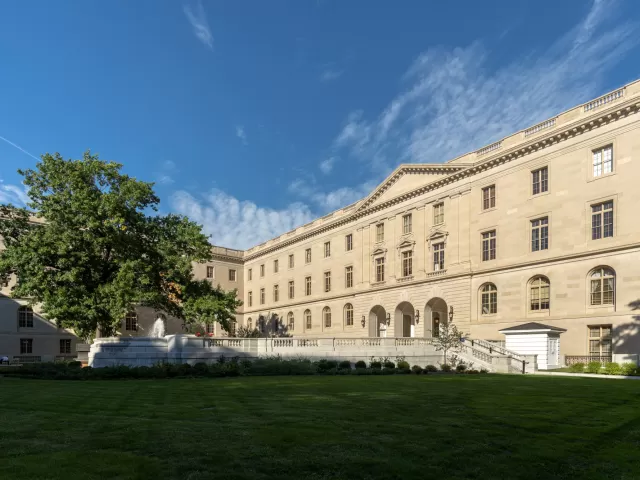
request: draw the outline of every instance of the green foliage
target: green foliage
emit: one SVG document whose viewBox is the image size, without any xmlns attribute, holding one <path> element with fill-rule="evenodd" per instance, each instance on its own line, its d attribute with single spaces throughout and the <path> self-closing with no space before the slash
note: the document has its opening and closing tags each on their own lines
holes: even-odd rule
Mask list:
<svg viewBox="0 0 640 480">
<path fill-rule="evenodd" d="M 411 371 L 416 374 L 420 374 L 423 372 L 423 368 L 422 367 L 418 365 L 415 365 L 411 367 Z"/>
<path fill-rule="evenodd" d="M 628 363 L 623 363 L 621 366 L 621 375 L 631 376 L 638 372 L 638 368 L 636 364 L 631 362 L 626 362 Z"/>
<path fill-rule="evenodd" d="M 427 365 L 424 370 L 426 371 L 424 372 L 437 372 L 438 370 L 438 368 L 436 366 L 432 365 Z"/>
<path fill-rule="evenodd" d="M 256 328 L 250 328 L 243 326 L 241 326 L 237 328 L 236 335 L 234 336 L 241 338 L 257 338 L 261 336 L 261 335 L 260 331 Z"/>
<path fill-rule="evenodd" d="M 457 326 L 453 323 L 445 322 L 440 325 L 438 336 L 433 338 L 433 344 L 436 350 L 443 351 L 445 360 L 449 357 L 449 352 L 457 353 L 462 350 L 462 343 L 469 335 L 458 330 Z"/>
<path fill-rule="evenodd" d="M 457 372 L 464 373 L 467 368 L 468 367 L 464 364 L 458 364 L 455 369 Z"/>
<path fill-rule="evenodd" d="M 121 173 L 121 165 L 114 162 L 105 162 L 87 152 L 81 160 L 65 160 L 58 154 L 44 154 L 34 169 L 20 170 L 29 198 L 28 211 L 10 206 L 0 206 L 0 234 L 7 248 L 0 253 L 0 278 L 16 275 L 18 281 L 11 292 L 14 297 L 29 298 L 32 303 L 39 303 L 45 316 L 56 321 L 59 327 L 72 328 L 82 338 L 92 337 L 98 328 L 103 335 L 111 335 L 117 332 L 126 313 L 138 305 L 148 306 L 189 322 L 206 320 L 210 322 L 217 321 L 227 330 L 240 303 L 234 291 L 227 293 L 205 281 L 194 281 L 191 263 L 211 260 L 211 247 L 200 226 L 179 215 L 155 215 L 159 200 L 153 190 L 153 185 Z"/>
<path fill-rule="evenodd" d="M 452 370 L 452 369 L 451 365 L 447 364 L 442 364 L 440 368 L 442 372 L 451 372 Z"/>
<path fill-rule="evenodd" d="M 355 363 L 355 368 L 358 369 L 367 369 L 366 362 L 360 360 Z"/>
<path fill-rule="evenodd" d="M 589 373 L 600 373 L 602 365 L 601 362 L 597 361 L 590 361 L 586 366 L 586 372 Z"/>
<path fill-rule="evenodd" d="M 395 366 L 394 362 L 388 360 L 384 362 L 383 365 L 384 368 L 394 369 L 395 367 Z"/>
<path fill-rule="evenodd" d="M 380 370 L 382 367 L 382 362 L 378 361 L 371 361 L 370 366 L 371 369 Z"/>
<path fill-rule="evenodd" d="M 569 371 L 572 373 L 582 373 L 584 372 L 585 364 L 583 363 L 576 363 L 569 366 Z"/>
<path fill-rule="evenodd" d="M 343 361 L 341 361 L 338 366 L 339 369 L 344 370 L 351 370 L 351 362 L 347 360 Z"/>
<path fill-rule="evenodd" d="M 464 373 L 469 374 L 480 374 L 481 372 L 477 370 L 473 369 L 469 369 Z M 483 372 L 481 373 L 485 373 L 487 372 Z"/>
<path fill-rule="evenodd" d="M 622 373 L 622 369 L 620 365 L 618 363 L 614 362 L 607 362 L 604 367 L 604 374 L 609 375 L 621 375 Z"/>
<path fill-rule="evenodd" d="M 396 373 L 396 371 L 395 367 L 387 367 L 385 366 L 382 370 L 382 374 L 385 375 L 392 375 Z"/>
<path fill-rule="evenodd" d="M 397 368 L 400 369 L 410 369 L 410 365 L 407 361 L 403 360 L 402 360 L 397 363 Z"/>
<path fill-rule="evenodd" d="M 490 372 L 487 369 L 483 368 L 481 368 L 480 371 L 480 373 L 485 374 Z"/>
<path fill-rule="evenodd" d="M 316 363 L 318 371 L 322 373 L 328 373 L 328 372 L 333 370 L 337 370 L 338 366 L 338 362 L 334 360 L 330 360 L 322 359 Z"/>
</svg>

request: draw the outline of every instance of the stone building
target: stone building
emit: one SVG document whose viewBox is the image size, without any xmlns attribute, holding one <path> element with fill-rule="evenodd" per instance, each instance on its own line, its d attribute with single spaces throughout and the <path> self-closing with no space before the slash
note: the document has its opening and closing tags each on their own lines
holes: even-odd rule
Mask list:
<svg viewBox="0 0 640 480">
<path fill-rule="evenodd" d="M 640 205 L 640 80 L 475 151 L 443 163 L 401 165 L 366 198 L 245 251 L 214 248 L 215 262 L 196 266 L 196 275 L 237 290 L 245 305 L 237 315 L 237 323 L 265 330 L 282 328 L 295 337 L 433 337 L 450 318 L 473 338 L 501 342 L 505 337 L 499 331 L 529 323 L 552 333 L 544 355 L 549 365 L 595 357 L 625 361 L 640 352 L 640 225 L 636 210 Z M 123 322 L 123 335 L 146 335 L 157 314 L 142 310 Z M 182 332 L 180 321 L 167 319 L 167 333 Z M 19 325 L 15 312 L 8 316 L 10 325 Z"/>
</svg>

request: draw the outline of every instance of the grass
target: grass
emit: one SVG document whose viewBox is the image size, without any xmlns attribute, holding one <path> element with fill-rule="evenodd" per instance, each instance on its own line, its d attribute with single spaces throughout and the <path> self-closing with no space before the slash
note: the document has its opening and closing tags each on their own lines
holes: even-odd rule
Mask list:
<svg viewBox="0 0 640 480">
<path fill-rule="evenodd" d="M 0 378 L 0 478 L 5 479 L 226 479 L 484 479 L 640 479 L 640 407 L 638 382 L 581 378 L 520 376 L 409 376 L 373 377 L 256 377 L 228 379 L 141 380 L 72 382 Z"/>
</svg>

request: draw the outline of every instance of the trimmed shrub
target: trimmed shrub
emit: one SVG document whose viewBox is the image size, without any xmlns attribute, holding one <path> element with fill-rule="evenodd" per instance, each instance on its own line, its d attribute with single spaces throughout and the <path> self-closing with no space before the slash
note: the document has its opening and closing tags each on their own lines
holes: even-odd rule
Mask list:
<svg viewBox="0 0 640 480">
<path fill-rule="evenodd" d="M 483 367 L 480 371 L 481 374 L 486 374 L 490 372 L 486 369 L 484 368 Z"/>
<path fill-rule="evenodd" d="M 355 368 L 358 369 L 365 369 L 367 368 L 366 364 L 367 363 L 361 360 L 355 363 Z"/>
<path fill-rule="evenodd" d="M 338 362 L 334 360 L 329 360 L 323 359 L 317 362 L 317 367 L 319 372 L 324 373 L 328 372 L 332 370 L 337 370 L 338 366 Z"/>
<path fill-rule="evenodd" d="M 569 366 L 569 371 L 572 373 L 583 373 L 584 371 L 585 364 L 583 363 L 576 363 Z"/>
<path fill-rule="evenodd" d="M 370 364 L 370 368 L 374 370 L 380 370 L 382 367 L 382 363 L 379 361 L 372 361 Z"/>
<path fill-rule="evenodd" d="M 629 362 L 627 363 L 623 363 L 621 366 L 621 375 L 623 375 L 630 376 L 635 374 L 638 369 L 638 368 L 635 363 Z"/>
<path fill-rule="evenodd" d="M 420 374 L 423 372 L 423 368 L 418 365 L 414 365 L 411 369 L 412 372 L 419 375 Z"/>
<path fill-rule="evenodd" d="M 382 370 L 382 374 L 385 375 L 392 375 L 396 373 L 396 369 L 391 367 L 387 367 L 385 366 Z"/>
<path fill-rule="evenodd" d="M 447 364 L 442 364 L 440 368 L 441 371 L 444 372 L 451 372 L 452 370 L 452 369 L 451 365 Z"/>
<path fill-rule="evenodd" d="M 477 370 L 473 369 L 469 369 L 464 372 L 467 374 L 478 374 L 481 373 Z"/>
<path fill-rule="evenodd" d="M 395 367 L 395 366 L 394 362 L 387 360 L 383 363 L 384 368 L 394 369 Z"/>
<path fill-rule="evenodd" d="M 438 370 L 438 368 L 436 366 L 432 365 L 427 365 L 424 370 L 427 372 L 437 372 Z"/>
<path fill-rule="evenodd" d="M 401 360 L 402 361 L 398 361 L 397 366 L 398 369 L 409 369 L 411 368 L 409 363 L 407 361 Z"/>
<path fill-rule="evenodd" d="M 623 372 L 619 364 L 615 362 L 607 362 L 604 367 L 604 374 L 609 375 L 619 375 Z"/>
<path fill-rule="evenodd" d="M 602 367 L 601 362 L 595 361 L 591 361 L 593 362 L 589 362 L 586 366 L 586 372 L 589 373 L 593 373 L 595 374 L 600 373 Z"/>
<path fill-rule="evenodd" d="M 465 364 L 460 364 L 455 367 L 456 372 L 462 373 L 466 371 L 467 367 Z"/>
<path fill-rule="evenodd" d="M 70 368 L 80 368 L 82 367 L 82 363 L 79 361 L 71 361 L 67 363 L 67 366 Z"/>
<path fill-rule="evenodd" d="M 346 361 L 341 361 L 338 366 L 339 369 L 342 370 L 351 370 L 351 363 L 352 362 L 344 360 Z"/>
<path fill-rule="evenodd" d="M 411 374 L 411 369 L 409 368 L 399 368 L 395 370 L 397 371 L 396 372 L 400 374 Z"/>
<path fill-rule="evenodd" d="M 197 362 L 199 363 L 195 363 L 193 367 L 194 373 L 201 375 L 205 375 L 208 370 L 208 365 L 204 362 Z"/>
</svg>

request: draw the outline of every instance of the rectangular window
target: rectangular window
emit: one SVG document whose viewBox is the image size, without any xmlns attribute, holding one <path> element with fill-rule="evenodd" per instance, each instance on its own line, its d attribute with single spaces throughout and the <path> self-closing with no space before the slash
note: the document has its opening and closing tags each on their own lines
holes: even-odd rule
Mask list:
<svg viewBox="0 0 640 480">
<path fill-rule="evenodd" d="M 33 339 L 20 339 L 20 354 L 32 354 L 33 352 Z"/>
<path fill-rule="evenodd" d="M 439 203 L 433 206 L 433 214 L 434 218 L 433 221 L 434 225 L 436 225 L 444 223 L 444 203 Z"/>
<path fill-rule="evenodd" d="M 308 310 L 306 310 L 305 313 L 305 321 L 306 329 L 308 330 L 312 329 L 312 323 L 311 312 Z"/>
<path fill-rule="evenodd" d="M 349 266 L 345 268 L 345 287 L 348 288 L 352 288 L 353 286 L 353 266 Z"/>
<path fill-rule="evenodd" d="M 402 217 L 403 227 L 403 235 L 406 235 L 412 233 L 412 216 L 411 214 L 407 214 Z"/>
<path fill-rule="evenodd" d="M 330 292 L 331 290 L 331 273 L 329 272 L 325 272 L 324 275 L 324 280 L 325 292 Z"/>
<path fill-rule="evenodd" d="M 253 304 L 252 293 L 250 290 L 248 293 L 248 306 L 251 307 L 252 307 Z"/>
<path fill-rule="evenodd" d="M 385 261 L 384 257 L 379 257 L 381 258 L 376 258 L 375 262 L 375 266 L 376 282 L 383 282 L 385 278 Z"/>
<path fill-rule="evenodd" d="M 613 201 L 609 201 L 590 206 L 592 209 L 592 240 L 610 237 L 613 237 Z"/>
<path fill-rule="evenodd" d="M 289 281 L 288 286 L 289 286 L 288 291 L 289 289 L 289 299 L 293 299 L 295 295 L 295 292 L 294 281 Z"/>
<path fill-rule="evenodd" d="M 277 273 L 279 268 L 279 262 L 276 258 L 273 263 L 273 269 L 274 273 Z"/>
<path fill-rule="evenodd" d="M 251 281 L 252 279 L 252 269 L 250 269 L 252 268 L 248 269 L 248 280 Z"/>
<path fill-rule="evenodd" d="M 533 195 L 549 191 L 548 190 L 548 170 L 547 166 L 532 172 L 532 191 Z"/>
<path fill-rule="evenodd" d="M 384 241 L 384 225 L 385 224 L 381 223 L 376 225 L 376 242 L 379 243 Z"/>
<path fill-rule="evenodd" d="M 215 335 L 215 324 L 213 323 L 206 323 L 205 326 L 205 330 L 207 334 Z"/>
<path fill-rule="evenodd" d="M 206 271 L 206 277 L 207 279 L 211 279 L 214 278 L 214 267 L 212 266 L 207 266 Z"/>
<path fill-rule="evenodd" d="M 531 222 L 531 250 L 534 252 L 548 249 L 548 217 L 544 217 L 539 219 L 533 220 Z"/>
<path fill-rule="evenodd" d="M 20 328 L 34 328 L 33 315 L 33 310 L 28 307 L 21 307 L 18 311 L 18 324 Z"/>
<path fill-rule="evenodd" d="M 294 268 L 295 263 L 294 260 L 294 254 L 290 254 L 288 258 L 289 258 L 288 262 L 289 268 Z"/>
<path fill-rule="evenodd" d="M 488 210 L 486 209 L 494 208 L 496 204 L 495 197 L 495 185 L 491 185 L 482 189 L 482 206 L 483 210 Z"/>
<path fill-rule="evenodd" d="M 60 339 L 60 354 L 71 354 L 71 339 Z"/>
<path fill-rule="evenodd" d="M 496 257 L 496 230 L 491 231 L 482 233 L 482 260 L 485 261 L 494 260 Z"/>
<path fill-rule="evenodd" d="M 234 269 L 229 269 L 229 281 L 234 282 L 236 281 L 236 270 Z"/>
<path fill-rule="evenodd" d="M 266 289 L 262 288 L 260 290 L 260 303 L 261 305 L 265 303 L 265 290 Z"/>
<path fill-rule="evenodd" d="M 613 154 L 613 149 L 612 145 L 611 145 L 592 151 L 593 165 L 593 176 L 598 177 L 612 172 L 613 162 L 612 158 Z"/>
<path fill-rule="evenodd" d="M 412 256 L 413 252 L 411 250 L 403 252 L 402 253 L 402 276 L 404 277 L 408 277 L 412 275 Z"/>
<path fill-rule="evenodd" d="M 308 296 L 312 295 L 311 294 L 311 276 L 307 276 L 309 277 L 305 277 L 305 294 Z"/>
<path fill-rule="evenodd" d="M 330 242 L 325 242 L 324 245 L 324 257 L 326 258 L 330 257 L 331 253 L 331 246 Z"/>
<path fill-rule="evenodd" d="M 309 264 L 310 262 L 311 264 L 311 248 L 307 248 L 305 251 L 305 263 Z"/>
<path fill-rule="evenodd" d="M 588 326 L 589 334 L 589 355 L 595 357 L 605 357 L 605 359 L 611 359 L 612 349 L 612 326 L 609 325 Z"/>
<path fill-rule="evenodd" d="M 260 277 L 264 277 L 265 273 L 265 265 L 263 264 L 261 265 L 260 266 Z"/>
<path fill-rule="evenodd" d="M 444 265 L 445 253 L 444 249 L 445 245 L 443 241 L 439 243 L 433 244 L 433 271 L 439 271 L 444 269 Z"/>
<path fill-rule="evenodd" d="M 349 234 L 345 236 L 345 251 L 351 251 L 353 248 L 353 239 L 352 234 Z"/>
<path fill-rule="evenodd" d="M 130 331 L 137 331 L 138 329 L 138 318 L 136 313 L 134 312 L 130 312 L 132 313 L 127 314 L 125 318 L 125 330 Z"/>
<path fill-rule="evenodd" d="M 274 285 L 273 288 L 273 300 L 274 302 L 278 302 L 279 300 L 279 285 Z"/>
</svg>

